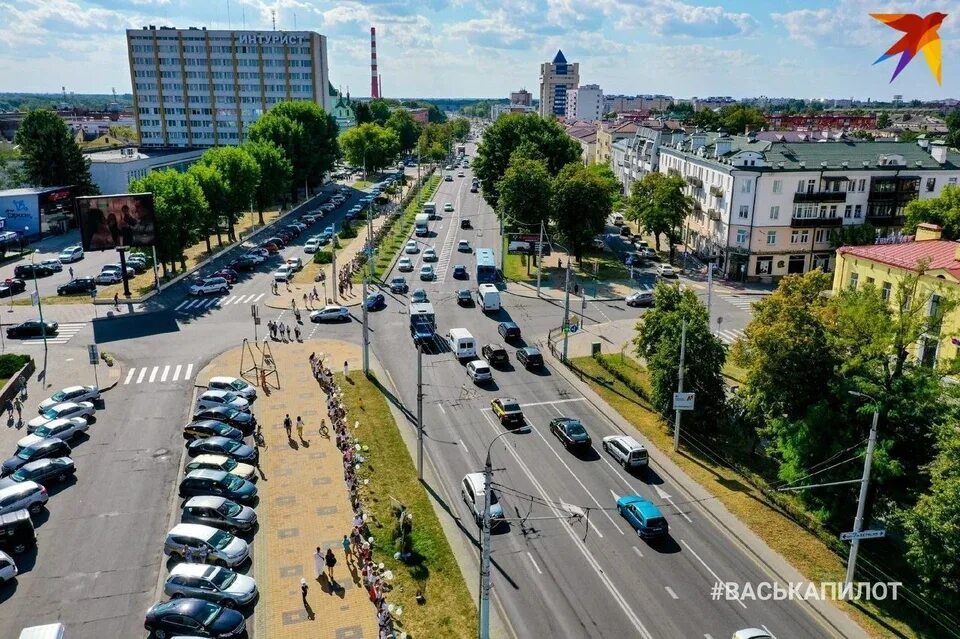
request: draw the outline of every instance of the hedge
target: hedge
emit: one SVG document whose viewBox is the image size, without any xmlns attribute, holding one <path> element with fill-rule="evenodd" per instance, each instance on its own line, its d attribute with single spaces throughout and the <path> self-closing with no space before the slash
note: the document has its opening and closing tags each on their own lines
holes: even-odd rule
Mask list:
<svg viewBox="0 0 960 639">
<path fill-rule="evenodd" d="M 6 380 L 11 378 L 24 366 L 32 359 L 29 355 L 17 354 L 4 354 L 0 356 L 0 379 Z"/>
</svg>

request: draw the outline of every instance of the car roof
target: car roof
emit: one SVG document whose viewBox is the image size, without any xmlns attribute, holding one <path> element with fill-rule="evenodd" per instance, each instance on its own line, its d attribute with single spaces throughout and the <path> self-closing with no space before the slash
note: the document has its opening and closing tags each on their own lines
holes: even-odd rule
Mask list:
<svg viewBox="0 0 960 639">
<path fill-rule="evenodd" d="M 505 321 L 500 323 L 500 326 L 502 326 L 506 328 L 519 328 L 517 324 L 515 322 L 511 321 Z"/>
<path fill-rule="evenodd" d="M 526 346 L 528 347 L 523 347 L 517 350 L 521 350 L 528 354 L 528 355 L 541 354 L 538 348 L 530 346 Z"/>
<path fill-rule="evenodd" d="M 199 469 L 190 472 L 187 476 L 188 478 L 209 479 L 216 481 L 221 481 L 229 474 L 225 471 L 210 469 Z"/>
<path fill-rule="evenodd" d="M 217 389 L 211 389 L 206 391 L 201 395 L 201 399 L 205 397 L 222 397 L 226 395 L 229 391 Z"/>
<path fill-rule="evenodd" d="M 42 487 L 36 482 L 28 480 L 7 486 L 0 487 L 0 497 L 2 497 L 13 494 L 22 494 L 35 491 Z"/>
<path fill-rule="evenodd" d="M 184 507 L 211 507 L 216 508 L 226 501 L 226 498 L 218 496 L 206 495 L 196 496 L 189 499 L 184 505 Z"/>
<path fill-rule="evenodd" d="M 238 380 L 238 378 L 229 376 L 215 376 L 210 379 L 210 383 L 226 383 L 230 384 Z"/>
<path fill-rule="evenodd" d="M 208 574 L 211 574 L 219 568 L 203 563 L 181 563 L 174 566 L 170 571 L 169 576 L 201 577 Z"/>
<path fill-rule="evenodd" d="M 629 495 L 620 498 L 619 501 L 626 505 L 632 505 L 639 510 L 643 516 L 649 518 L 658 517 L 664 517 L 658 507 L 644 498 L 637 495 Z"/>
<path fill-rule="evenodd" d="M 617 441 L 619 442 L 628 448 L 633 449 L 644 449 L 646 448 L 633 437 L 628 435 L 614 435 L 612 436 L 604 437 L 604 441 Z"/>
<path fill-rule="evenodd" d="M 229 457 L 225 455 L 211 454 L 202 454 L 193 458 L 189 463 L 196 462 L 212 464 L 222 464 L 228 461 Z"/>
</svg>

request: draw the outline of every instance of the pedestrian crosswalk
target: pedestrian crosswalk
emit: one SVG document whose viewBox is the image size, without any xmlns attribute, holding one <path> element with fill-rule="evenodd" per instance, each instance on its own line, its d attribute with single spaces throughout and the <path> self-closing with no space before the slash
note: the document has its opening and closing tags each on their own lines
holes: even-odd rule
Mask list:
<svg viewBox="0 0 960 639">
<path fill-rule="evenodd" d="M 150 367 L 133 367 L 129 369 L 123 381 L 123 385 L 150 383 L 166 383 L 171 382 L 186 381 L 192 378 L 194 365 L 192 363 L 185 365 L 179 364 L 161 365 Z"/>
<path fill-rule="evenodd" d="M 47 344 L 66 344 L 76 334 L 85 327 L 86 323 L 60 323 L 56 334 L 46 339 Z M 41 337 L 34 338 L 23 340 L 20 343 L 24 345 L 43 345 L 44 341 Z"/>
<path fill-rule="evenodd" d="M 731 345 L 744 335 L 744 331 L 741 329 L 723 329 L 717 331 L 717 335 L 726 345 Z"/>
<path fill-rule="evenodd" d="M 727 302 L 733 306 L 742 310 L 748 311 L 752 311 L 752 304 L 763 298 L 761 296 L 751 295 L 721 295 L 720 298 Z"/>
<path fill-rule="evenodd" d="M 264 297 L 265 293 L 260 294 L 238 295 L 209 298 L 189 298 L 182 301 L 174 310 L 180 312 L 194 311 L 199 310 L 238 304 L 255 303 Z"/>
</svg>

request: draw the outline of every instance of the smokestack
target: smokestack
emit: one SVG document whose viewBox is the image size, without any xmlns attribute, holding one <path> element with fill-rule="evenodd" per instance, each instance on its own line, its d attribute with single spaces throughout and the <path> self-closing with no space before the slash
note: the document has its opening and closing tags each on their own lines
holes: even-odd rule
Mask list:
<svg viewBox="0 0 960 639">
<path fill-rule="evenodd" d="M 382 86 L 382 75 L 378 75 L 377 85 L 378 87 L 378 93 L 380 97 L 383 97 Z"/>
<path fill-rule="evenodd" d="M 379 85 L 379 77 L 377 65 L 376 42 L 376 34 L 375 27 L 370 27 L 371 47 L 371 98 L 380 98 Z"/>
</svg>

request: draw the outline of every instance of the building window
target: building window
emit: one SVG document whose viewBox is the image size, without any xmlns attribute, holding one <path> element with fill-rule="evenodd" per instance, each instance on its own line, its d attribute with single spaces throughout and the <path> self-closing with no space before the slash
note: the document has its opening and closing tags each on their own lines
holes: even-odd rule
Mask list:
<svg viewBox="0 0 960 639">
<path fill-rule="evenodd" d="M 772 256 L 765 256 L 761 257 L 758 257 L 756 263 L 756 275 L 770 275 L 772 268 Z"/>
<path fill-rule="evenodd" d="M 892 286 L 891 282 L 884 282 L 881 288 L 881 295 L 883 300 L 888 302 L 891 296 Z"/>
<path fill-rule="evenodd" d="M 852 205 L 846 205 L 845 207 L 844 214 L 844 218 L 847 219 L 851 218 L 852 214 L 852 209 L 853 209 Z"/>
<path fill-rule="evenodd" d="M 936 178 L 927 178 L 926 183 L 926 191 L 929 192 L 933 192 L 935 189 L 936 182 Z"/>
<path fill-rule="evenodd" d="M 773 181 L 773 193 L 777 194 L 782 192 L 782 180 L 778 179 Z"/>
<path fill-rule="evenodd" d="M 791 244 L 801 244 L 809 242 L 809 230 L 794 230 L 791 234 Z"/>
<path fill-rule="evenodd" d="M 927 332 L 932 333 L 939 333 L 942 321 L 942 297 L 936 294 L 932 294 L 930 299 L 929 306 L 929 318 Z"/>
<path fill-rule="evenodd" d="M 776 205 L 775 206 L 771 206 L 770 213 L 770 218 L 771 220 L 775 220 L 779 218 L 779 207 L 780 206 Z"/>
<path fill-rule="evenodd" d="M 867 277 L 865 281 L 865 285 L 869 286 L 873 286 L 875 282 L 874 278 L 872 277 Z"/>
<path fill-rule="evenodd" d="M 951 177 L 949 178 L 948 179 L 948 184 L 952 186 L 956 186 L 958 181 L 956 177 Z"/>
<path fill-rule="evenodd" d="M 745 180 L 741 185 L 741 192 L 744 193 L 750 193 L 751 191 L 751 182 L 747 180 Z"/>
<path fill-rule="evenodd" d="M 856 290 L 858 285 L 858 272 L 851 272 L 850 276 L 849 285 L 850 290 Z"/>
<path fill-rule="evenodd" d="M 837 205 L 831 205 L 829 209 L 829 218 L 836 218 L 837 216 L 837 212 L 838 208 Z"/>
<path fill-rule="evenodd" d="M 825 229 L 815 229 L 815 243 L 821 243 L 824 241 L 825 233 Z"/>
<path fill-rule="evenodd" d="M 747 239 L 747 231 L 743 229 L 738 229 L 736 239 L 737 244 L 741 245 L 746 243 Z"/>
<path fill-rule="evenodd" d="M 776 231 L 767 231 L 767 239 L 766 241 L 767 245 L 776 245 L 777 233 Z"/>
<path fill-rule="evenodd" d="M 816 189 L 816 180 L 810 178 L 807 182 L 806 192 L 809 193 L 814 193 Z"/>
<path fill-rule="evenodd" d="M 862 177 L 859 181 L 858 185 L 858 189 L 860 192 L 864 192 L 866 188 L 866 180 Z"/>
<path fill-rule="evenodd" d="M 749 209 L 748 205 L 741 205 L 739 211 L 739 218 L 742 219 L 747 219 L 749 215 Z"/>
<path fill-rule="evenodd" d="M 862 205 L 858 204 L 859 205 L 855 205 L 854 216 L 856 218 L 861 218 L 862 216 Z"/>
</svg>

